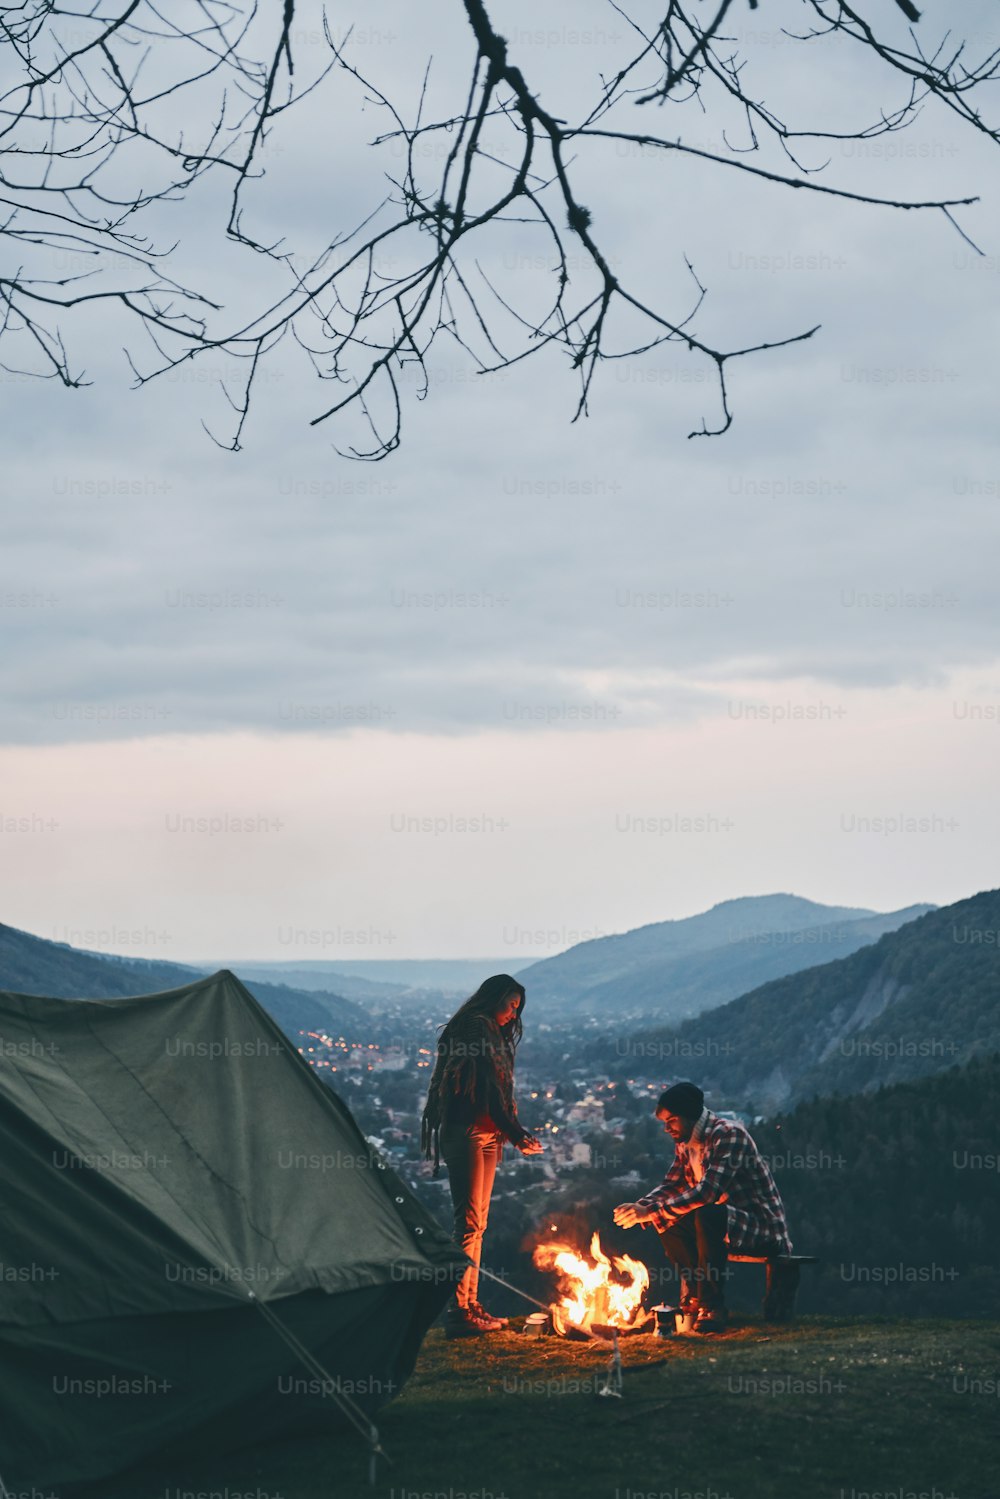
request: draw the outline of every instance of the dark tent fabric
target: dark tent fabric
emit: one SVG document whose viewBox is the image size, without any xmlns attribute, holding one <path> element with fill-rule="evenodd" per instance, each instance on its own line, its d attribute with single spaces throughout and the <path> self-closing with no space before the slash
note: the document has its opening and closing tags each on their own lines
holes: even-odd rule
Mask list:
<svg viewBox="0 0 1000 1499">
<path fill-rule="evenodd" d="M 179 1438 L 225 1446 L 339 1416 L 329 1393 L 367 1417 L 396 1393 L 412 1369 L 421 1340 L 466 1262 L 459 1249 L 364 1138 L 347 1109 L 233 974 L 224 971 L 167 993 L 112 1001 L 58 1000 L 0 992 L 0 1473 L 8 1490 L 82 1482 L 122 1470 Z M 275 1317 L 321 1364 L 330 1381 L 309 1374 L 274 1325 Z M 345 1426 L 343 1441 L 360 1439 Z"/>
</svg>

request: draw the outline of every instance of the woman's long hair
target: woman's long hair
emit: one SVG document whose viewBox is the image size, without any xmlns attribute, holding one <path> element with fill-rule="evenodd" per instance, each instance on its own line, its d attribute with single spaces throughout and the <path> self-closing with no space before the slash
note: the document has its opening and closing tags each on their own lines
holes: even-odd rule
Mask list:
<svg viewBox="0 0 1000 1499">
<path fill-rule="evenodd" d="M 440 1030 L 435 1064 L 421 1121 L 421 1150 L 434 1161 L 434 1176 L 438 1174 L 440 1154 L 439 1134 L 444 1114 L 442 1095 L 443 1089 L 448 1097 L 460 1094 L 475 1098 L 481 1066 L 490 1068 L 508 1110 L 517 1112 L 513 1100 L 513 1078 L 514 1054 L 522 1036 L 521 1014 L 525 1000 L 525 987 L 506 973 L 488 978 L 471 997 L 465 1001 Z M 517 994 L 521 1003 L 511 1020 L 499 1028 L 500 1047 L 482 1037 L 481 1027 L 474 1023 L 481 1017 L 493 1022 L 497 1010 L 508 997 Z"/>
<path fill-rule="evenodd" d="M 508 974 L 498 974 L 486 979 L 472 996 L 463 1003 L 441 1030 L 442 1040 L 450 1028 L 467 1016 L 484 1015 L 493 1020 L 496 1011 L 511 994 L 518 994 L 521 1003 L 511 1021 L 501 1028 L 501 1033 L 512 1054 L 521 1040 L 523 1030 L 522 1015 L 526 999 L 525 987 Z"/>
</svg>

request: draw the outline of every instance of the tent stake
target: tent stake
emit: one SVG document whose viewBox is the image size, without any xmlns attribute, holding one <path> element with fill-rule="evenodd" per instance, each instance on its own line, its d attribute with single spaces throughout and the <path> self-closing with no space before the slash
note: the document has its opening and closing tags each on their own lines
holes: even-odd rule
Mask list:
<svg viewBox="0 0 1000 1499">
<path fill-rule="evenodd" d="M 608 1372 L 603 1385 L 598 1394 L 604 1397 L 623 1398 L 623 1380 L 618 1331 L 613 1329 L 613 1350 L 609 1363 Z"/>
</svg>

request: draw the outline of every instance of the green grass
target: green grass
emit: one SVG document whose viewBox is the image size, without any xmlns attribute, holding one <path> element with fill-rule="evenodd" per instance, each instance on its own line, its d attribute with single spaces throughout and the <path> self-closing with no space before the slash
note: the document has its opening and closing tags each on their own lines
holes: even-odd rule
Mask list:
<svg viewBox="0 0 1000 1499">
<path fill-rule="evenodd" d="M 608 1364 L 608 1349 L 551 1338 L 530 1340 L 512 1331 L 449 1344 L 437 1328 L 428 1335 L 416 1372 L 400 1398 L 382 1412 L 379 1425 L 391 1463 L 380 1463 L 375 1488 L 367 1483 L 367 1461 L 358 1438 L 341 1431 L 231 1454 L 193 1466 L 182 1461 L 100 1486 L 103 1499 L 180 1499 L 187 1492 L 259 1499 L 620 1499 L 863 1499 L 998 1499 L 1000 1482 L 994 1437 L 1000 1401 L 974 1384 L 996 1392 L 1000 1370 L 1000 1326 L 996 1323 L 805 1318 L 792 1327 L 772 1327 L 742 1318 L 725 1336 L 662 1340 L 647 1335 L 623 1340 L 624 1394 L 620 1401 L 595 1395 Z"/>
</svg>

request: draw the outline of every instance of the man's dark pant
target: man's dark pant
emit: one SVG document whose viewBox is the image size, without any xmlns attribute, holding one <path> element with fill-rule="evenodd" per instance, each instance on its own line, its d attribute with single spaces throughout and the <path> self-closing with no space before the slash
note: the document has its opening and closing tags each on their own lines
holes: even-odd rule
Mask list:
<svg viewBox="0 0 1000 1499">
<path fill-rule="evenodd" d="M 714 1307 L 724 1302 L 724 1287 L 728 1261 L 727 1229 L 728 1213 L 725 1205 L 713 1204 L 697 1208 L 683 1215 L 668 1228 L 656 1228 L 667 1258 L 681 1271 L 682 1294 L 695 1295 L 703 1306 Z"/>
</svg>

